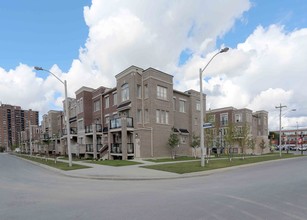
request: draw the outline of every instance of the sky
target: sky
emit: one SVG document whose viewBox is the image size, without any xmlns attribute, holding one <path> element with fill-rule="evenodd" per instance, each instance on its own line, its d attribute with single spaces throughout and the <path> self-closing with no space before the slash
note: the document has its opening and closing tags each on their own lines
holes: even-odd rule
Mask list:
<svg viewBox="0 0 307 220">
<path fill-rule="evenodd" d="M 304 88 L 307 81 L 307 14 L 307 2 L 303 0 L 188 0 L 85 0 L 81 1 L 69 0 L 62 1 L 32 0 L 0 0 L 0 102 L 4 104 L 18 105 L 25 109 L 32 109 L 40 112 L 41 116 L 52 109 L 62 109 L 62 102 L 64 95 L 64 87 L 56 78 L 45 71 L 36 71 L 33 67 L 38 66 L 52 72 L 62 80 L 67 80 L 69 97 L 75 97 L 75 91 L 84 86 L 95 88 L 100 86 L 115 87 L 115 75 L 133 64 L 144 69 L 152 67 L 172 75 L 175 89 L 181 91 L 192 89 L 199 91 L 199 69 L 204 68 L 211 58 L 222 48 L 229 47 L 229 52 L 217 55 L 203 72 L 203 90 L 207 97 L 207 110 L 231 106 L 237 108 L 248 108 L 254 111 L 265 110 L 269 112 L 269 130 L 279 130 L 279 105 L 288 106 L 281 111 L 283 129 L 307 128 L 307 93 Z"/>
</svg>

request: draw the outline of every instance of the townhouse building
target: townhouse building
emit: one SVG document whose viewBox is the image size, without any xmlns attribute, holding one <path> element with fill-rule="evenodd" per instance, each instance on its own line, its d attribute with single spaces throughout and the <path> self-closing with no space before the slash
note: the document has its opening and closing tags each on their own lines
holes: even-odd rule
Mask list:
<svg viewBox="0 0 307 220">
<path fill-rule="evenodd" d="M 270 131 L 270 133 L 269 137 L 272 145 L 278 146 L 279 145 L 295 148 L 302 146 L 307 146 L 307 128 L 299 128 L 298 125 L 296 129 L 282 129 L 281 132 L 281 141 L 279 141 L 279 130 L 274 130 Z"/>
<path fill-rule="evenodd" d="M 10 151 L 19 146 L 22 140 L 22 136 L 25 131 L 30 127 L 39 125 L 39 112 L 31 109 L 27 110 L 23 110 L 20 106 L 16 106 L 7 104 L 0 104 L 0 146 L 6 149 L 6 151 Z"/>
<path fill-rule="evenodd" d="M 77 98 L 71 99 L 69 103 L 71 134 L 71 149 L 74 156 L 95 158 L 112 159 L 124 159 L 158 157 L 163 157 L 170 156 L 170 151 L 168 147 L 168 138 L 173 131 L 179 136 L 180 142 L 176 150 L 179 155 L 192 155 L 190 145 L 192 134 L 200 135 L 200 99 L 199 92 L 192 90 L 184 92 L 174 90 L 173 85 L 173 76 L 153 68 L 144 69 L 135 66 L 131 66 L 115 76 L 116 82 L 116 87 L 112 88 L 102 87 L 95 89 L 84 86 L 75 92 Z M 64 150 L 64 155 L 67 151 L 66 136 L 64 131 L 61 140 L 61 144 Z M 63 130 L 66 125 L 63 119 Z M 204 94 L 204 103 L 206 103 Z M 72 131 L 75 127 L 76 131 Z"/>
<path fill-rule="evenodd" d="M 268 128 L 268 112 L 263 110 L 254 112 L 248 108 L 237 109 L 233 107 L 226 107 L 224 108 L 214 109 L 207 111 L 207 121 L 213 124 L 212 132 L 214 137 L 215 137 L 216 141 L 212 141 L 214 146 L 218 146 L 224 149 L 227 148 L 227 142 L 226 137 L 229 127 L 232 126 L 239 132 L 242 132 L 242 129 L 248 129 L 247 134 L 249 139 L 255 141 L 255 150 L 244 148 L 245 152 L 240 152 L 242 151 L 236 142 L 232 149 L 234 153 L 261 153 L 269 151 L 269 141 L 268 137 L 269 133 Z M 263 140 L 267 147 L 264 151 L 260 148 L 260 144 Z"/>
</svg>

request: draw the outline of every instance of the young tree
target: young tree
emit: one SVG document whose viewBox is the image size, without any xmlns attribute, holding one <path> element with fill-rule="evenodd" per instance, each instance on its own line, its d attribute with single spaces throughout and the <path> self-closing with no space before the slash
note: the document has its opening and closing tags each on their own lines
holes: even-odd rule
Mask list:
<svg viewBox="0 0 307 220">
<path fill-rule="evenodd" d="M 235 137 L 235 129 L 233 124 L 229 123 L 228 127 L 226 131 L 226 135 L 224 137 L 225 142 L 228 153 L 229 160 L 232 161 L 232 148 L 236 140 Z"/>
<path fill-rule="evenodd" d="M 196 149 L 200 146 L 200 137 L 196 135 L 193 133 L 192 137 L 192 141 L 190 146 L 193 148 L 193 153 L 195 158 L 197 157 L 196 153 Z"/>
<path fill-rule="evenodd" d="M 246 152 L 244 151 L 246 151 L 246 147 L 248 140 L 248 139 L 250 132 L 250 127 L 245 123 L 243 127 L 240 127 L 240 130 L 237 126 L 236 132 L 236 136 L 240 149 L 241 149 L 242 159 L 244 159 L 244 156 Z"/>
<path fill-rule="evenodd" d="M 259 145 L 259 146 L 261 149 L 261 154 L 262 154 L 264 149 L 267 147 L 265 142 L 264 139 L 262 139 Z"/>
<path fill-rule="evenodd" d="M 171 153 L 172 160 L 173 159 L 175 159 L 176 146 L 178 146 L 179 142 L 179 138 L 177 134 L 173 133 L 171 133 L 169 138 L 168 141 L 168 145 L 170 149 Z"/>
<path fill-rule="evenodd" d="M 255 138 L 249 138 L 247 142 L 247 147 L 251 149 L 252 149 L 252 154 L 254 154 L 254 152 L 256 144 Z"/>
</svg>

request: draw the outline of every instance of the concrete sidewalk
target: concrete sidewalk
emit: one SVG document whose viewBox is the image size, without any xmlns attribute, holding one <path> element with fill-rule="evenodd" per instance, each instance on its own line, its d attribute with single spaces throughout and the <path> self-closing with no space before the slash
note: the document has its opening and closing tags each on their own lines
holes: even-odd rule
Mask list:
<svg viewBox="0 0 307 220">
<path fill-rule="evenodd" d="M 194 176 L 199 176 L 201 173 L 194 173 L 193 175 L 189 174 L 179 174 L 168 172 L 150 169 L 143 168 L 143 166 L 150 165 L 154 165 L 158 163 L 141 160 L 133 160 L 142 164 L 126 166 L 117 167 L 90 163 L 75 161 L 72 163 L 93 167 L 91 168 L 82 169 L 67 171 L 59 171 L 61 174 L 72 177 L 81 178 L 85 178 L 107 180 L 154 180 L 169 179 L 184 178 Z"/>
</svg>

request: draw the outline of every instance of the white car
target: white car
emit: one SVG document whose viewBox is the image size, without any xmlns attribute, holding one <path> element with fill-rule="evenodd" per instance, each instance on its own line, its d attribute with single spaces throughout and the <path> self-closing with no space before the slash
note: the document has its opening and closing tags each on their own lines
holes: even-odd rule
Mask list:
<svg viewBox="0 0 307 220">
<path fill-rule="evenodd" d="M 300 151 L 306 151 L 307 149 L 307 147 L 303 146 L 296 148 Z"/>
</svg>

